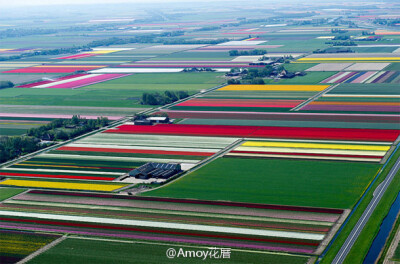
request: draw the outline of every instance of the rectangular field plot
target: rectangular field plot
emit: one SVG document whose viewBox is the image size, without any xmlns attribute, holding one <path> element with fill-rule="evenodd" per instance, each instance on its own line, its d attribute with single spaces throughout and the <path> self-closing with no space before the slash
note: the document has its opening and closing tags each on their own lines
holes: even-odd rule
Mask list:
<svg viewBox="0 0 400 264">
<path fill-rule="evenodd" d="M 216 160 L 184 177 L 179 179 L 172 183 L 156 190 L 144 193 L 143 195 L 164 197 L 218 200 L 285 205 L 339 208 L 351 208 L 359 198 L 363 191 L 379 170 L 381 165 L 374 163 L 345 162 L 314 160 L 237 158 L 225 157 Z"/>
<path fill-rule="evenodd" d="M 396 71 L 366 71 L 354 72 L 348 71 L 350 72 L 344 71 L 346 72 L 340 72 L 322 81 L 321 83 L 400 83 L 400 72 Z"/>
<path fill-rule="evenodd" d="M 54 180 L 48 181 L 38 179 L 38 180 L 14 179 L 6 179 L 0 182 L 0 186 L 10 186 L 31 188 L 52 189 L 76 190 L 89 191 L 96 191 L 111 192 L 127 186 L 129 184 L 117 183 L 93 183 L 73 181 Z"/>
<path fill-rule="evenodd" d="M 1 230 L 0 231 L 0 263 L 5 264 L 17 263 L 23 259 L 27 256 L 43 247 L 49 243 L 60 237 L 59 235 L 39 234 L 41 233 L 2 230 Z"/>
<path fill-rule="evenodd" d="M 320 63 L 306 70 L 307 71 L 339 71 L 343 70 L 353 64 L 351 63 Z"/>
<path fill-rule="evenodd" d="M 139 104 L 143 93 L 148 92 L 154 93 L 155 92 L 163 93 L 167 90 L 181 91 L 185 91 L 191 94 L 204 89 L 208 89 L 223 83 L 225 79 L 221 77 L 222 73 L 191 73 L 187 73 L 178 73 L 136 74 L 95 84 L 90 85 L 76 89 L 33 89 L 29 88 L 9 89 L 2 89 L 0 92 L 0 102 L 3 106 L 3 112 L 10 112 L 12 108 L 7 106 L 19 107 L 25 106 L 26 110 L 21 113 L 38 114 L 62 114 L 71 113 L 83 115 L 119 116 L 119 117 L 134 113 L 150 106 Z M 34 109 L 40 107 L 40 110 Z"/>
<path fill-rule="evenodd" d="M 325 85 L 228 85 L 205 95 L 177 104 L 170 108 L 171 110 L 194 111 L 218 111 L 251 112 L 265 112 L 288 111 L 300 104 L 313 95 L 329 86 Z"/>
<path fill-rule="evenodd" d="M 128 196 L 32 190 L 0 205 L 0 217 L 7 217 L 6 221 L 1 223 L 0 226 L 13 226 L 21 230 L 28 230 L 33 229 L 40 231 L 91 235 L 131 239 L 138 239 L 162 242 L 177 243 L 188 243 L 206 246 L 215 246 L 309 254 L 314 252 L 344 212 L 340 209 L 335 209 L 308 207 L 281 206 L 265 204 L 223 202 L 217 201 Z"/>
<path fill-rule="evenodd" d="M 25 68 L 18 69 L 5 71 L 2 73 L 72 73 L 76 71 L 85 71 L 92 70 L 100 68 L 105 67 L 105 65 L 52 65 L 48 64 L 50 65 L 44 65 L 36 66 Z"/>
<path fill-rule="evenodd" d="M 26 133 L 28 129 L 38 127 L 46 124 L 50 122 L 52 119 L 40 118 L 32 118 L 26 117 L 26 118 L 15 116 L 16 117 L 8 116 L 2 116 L 0 112 L 0 135 L 11 135 L 9 136 L 16 135 L 21 135 Z"/>
<path fill-rule="evenodd" d="M 398 85 L 392 84 L 378 84 L 372 83 L 367 85 L 359 84 L 342 84 L 336 87 L 316 100 L 302 107 L 300 111 L 315 111 L 344 113 L 349 112 L 384 114 L 400 115 L 400 103 L 399 99 L 400 95 L 400 91 Z"/>
<path fill-rule="evenodd" d="M 400 130 L 395 129 L 391 130 L 373 129 L 351 129 L 345 128 L 341 129 L 335 128 L 304 128 L 300 129 L 296 127 L 251 126 L 214 125 L 196 125 L 174 124 L 159 124 L 151 126 L 138 126 L 126 124 L 104 131 L 103 134 L 139 134 L 189 136 L 210 137 L 240 137 L 263 138 L 301 139 L 312 139 L 360 141 L 394 142 L 400 134 Z"/>
<path fill-rule="evenodd" d="M 67 76 L 58 78 L 54 80 L 49 80 L 28 84 L 18 86 L 17 88 L 57 88 L 72 89 L 81 87 L 102 82 L 123 77 L 129 76 L 125 74 L 75 74 Z"/>
<path fill-rule="evenodd" d="M 390 145 L 352 144 L 344 144 L 331 142 L 327 143 L 311 143 L 307 142 L 273 141 L 246 141 L 225 155 L 230 157 L 267 158 L 288 158 L 307 159 L 352 161 L 375 162 L 380 162 L 390 148 Z"/>
<path fill-rule="evenodd" d="M 178 123 L 180 124 L 203 125 L 214 125 L 259 126 L 267 126 L 290 127 L 309 127 L 332 128 L 362 128 L 369 129 L 367 128 L 378 129 L 400 129 L 400 125 L 397 121 L 387 122 L 383 120 L 369 120 L 369 122 L 364 121 L 358 122 L 348 122 L 345 120 L 316 121 L 315 120 L 301 121 L 292 120 L 288 119 L 276 120 L 267 115 L 264 119 L 260 120 L 258 119 L 250 120 L 251 116 L 247 117 L 241 117 L 229 119 L 229 115 L 226 119 L 220 117 L 213 119 L 213 114 L 208 117 L 203 115 L 203 118 L 187 118 Z M 319 115 L 315 114 L 314 119 Z M 176 114 L 176 112 L 172 112 L 172 115 Z"/>
<path fill-rule="evenodd" d="M 297 62 L 304 63 L 321 63 L 344 62 L 386 62 L 384 63 L 391 62 L 396 62 L 400 61 L 400 57 L 398 53 L 344 53 L 338 54 L 313 54 L 306 57 L 298 59 Z"/>
<path fill-rule="evenodd" d="M 165 256 L 167 249 L 171 247 L 177 249 L 182 248 L 186 251 L 208 250 L 208 248 L 199 246 L 192 246 L 188 247 L 172 243 L 167 244 L 159 243 L 160 244 L 137 241 L 120 240 L 88 239 L 70 237 L 59 244 L 30 261 L 30 263 L 57 263 L 74 264 L 79 262 L 90 263 L 106 264 L 117 261 L 120 262 L 157 264 L 162 263 L 176 263 L 176 258 L 170 259 Z M 279 264 L 306 264 L 309 257 L 305 255 L 301 255 L 260 252 L 249 252 L 239 251 L 232 249 L 228 262 L 233 264 L 250 263 L 259 263 L 263 262 Z M 190 263 L 201 263 L 205 261 L 199 259 L 197 260 L 193 259 Z"/>
<path fill-rule="evenodd" d="M 390 64 L 391 63 L 356 63 L 346 68 L 346 71 L 377 71 L 382 70 Z"/>
<path fill-rule="evenodd" d="M 25 189 L 15 188 L 2 188 L 4 187 L 0 188 L 0 201 L 7 199 L 24 191 L 25 191 Z"/>
</svg>

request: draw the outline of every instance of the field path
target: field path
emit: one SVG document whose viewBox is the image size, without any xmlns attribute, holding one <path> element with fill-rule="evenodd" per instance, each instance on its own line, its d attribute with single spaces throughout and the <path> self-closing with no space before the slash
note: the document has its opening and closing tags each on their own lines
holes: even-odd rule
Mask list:
<svg viewBox="0 0 400 264">
<path fill-rule="evenodd" d="M 28 262 L 37 256 L 53 247 L 61 242 L 67 238 L 67 235 L 62 235 L 64 236 L 60 237 L 52 242 L 48 244 L 36 251 L 26 257 L 18 262 L 16 263 L 19 264 L 23 264 Z"/>
</svg>

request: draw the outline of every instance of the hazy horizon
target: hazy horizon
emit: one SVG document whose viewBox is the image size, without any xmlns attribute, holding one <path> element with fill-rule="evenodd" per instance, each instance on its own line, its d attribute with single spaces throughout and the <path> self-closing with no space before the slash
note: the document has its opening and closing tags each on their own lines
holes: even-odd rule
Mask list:
<svg viewBox="0 0 400 264">
<path fill-rule="evenodd" d="M 52 0 L 28 0 L 30 1 L 22 0 L 16 0 L 12 1 L 4 0 L 0 0 L 0 3 L 2 7 L 32 6 L 43 6 L 66 5 L 79 5 L 102 4 L 109 4 L 132 3 L 139 3 L 143 4 L 150 3 L 177 3 L 184 2 L 188 3 L 192 2 L 200 4 L 206 2 L 239 2 L 239 0 L 203 0 L 200 2 L 193 0 L 113 0 Z M 282 2 L 307 2 L 307 0 L 283 0 Z M 331 0 L 319 0 L 318 3 L 329 2 L 343 2 L 344 0 L 335 1 Z M 374 0 L 356 0 L 355 2 L 370 2 Z M 258 2 L 264 3 L 268 2 L 272 2 L 275 0 L 263 0 Z"/>
</svg>

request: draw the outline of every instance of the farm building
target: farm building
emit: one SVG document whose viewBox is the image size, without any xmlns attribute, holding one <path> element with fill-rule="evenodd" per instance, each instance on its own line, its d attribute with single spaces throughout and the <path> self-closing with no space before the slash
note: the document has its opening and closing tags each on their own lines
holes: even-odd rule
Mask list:
<svg viewBox="0 0 400 264">
<path fill-rule="evenodd" d="M 147 120 L 148 120 L 155 123 L 170 123 L 170 121 L 169 117 L 148 117 Z"/>
<path fill-rule="evenodd" d="M 138 120 L 134 120 L 134 124 L 137 125 L 153 125 L 153 122 L 149 120 L 145 119 L 140 119 Z"/>
<path fill-rule="evenodd" d="M 134 177 L 138 179 L 142 179 L 157 178 L 167 179 L 178 173 L 182 171 L 181 168 L 180 164 L 176 163 L 159 163 L 152 162 L 144 164 L 140 167 L 133 170 L 129 172 L 129 176 Z"/>
</svg>

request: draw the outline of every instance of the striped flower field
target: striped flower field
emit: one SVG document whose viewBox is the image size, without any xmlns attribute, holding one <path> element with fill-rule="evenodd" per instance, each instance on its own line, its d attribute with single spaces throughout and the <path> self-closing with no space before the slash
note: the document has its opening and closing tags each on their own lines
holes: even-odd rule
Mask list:
<svg viewBox="0 0 400 264">
<path fill-rule="evenodd" d="M 129 74 L 76 74 L 68 76 L 59 78 L 53 80 L 49 80 L 28 84 L 18 86 L 17 88 L 55 88 L 72 89 L 81 87 L 102 82 L 119 78 L 129 76 Z"/>
<path fill-rule="evenodd" d="M 6 230 L 0 230 L 0 263 L 5 264 L 12 263 L 16 263 L 37 250 L 61 236 L 58 235 L 40 234 L 33 232 L 26 232 Z"/>
<path fill-rule="evenodd" d="M 313 101 L 301 108 L 301 111 L 321 112 L 356 113 L 392 114 L 393 118 L 397 116 L 397 120 L 399 119 L 400 105 L 399 96 L 400 98 L 400 91 L 397 84 L 385 84 L 371 83 L 367 85 L 361 84 L 357 84 L 343 83 L 332 90 L 324 94 L 315 101 Z"/>
<path fill-rule="evenodd" d="M 104 134 L 100 133 L 60 147 L 56 149 L 36 156 L 30 159 L 17 163 L 5 168 L 0 169 L 0 176 L 11 178 L 27 178 L 60 179 L 95 181 L 111 181 L 148 162 L 181 163 L 183 169 L 185 170 L 192 167 L 202 160 L 212 156 L 219 151 L 237 140 L 237 138 L 191 137 L 146 135 Z"/>
<path fill-rule="evenodd" d="M 205 245 L 301 253 L 313 253 L 319 246 L 344 211 L 337 209 L 315 208 L 242 203 L 220 202 L 197 200 L 123 196 L 33 190 L 8 200 L 0 205 L 0 211 L 1 227 L 35 231 L 56 232 L 125 238 L 186 243 Z"/>
<path fill-rule="evenodd" d="M 329 87 L 328 85 L 228 85 L 217 90 L 170 107 L 171 110 L 190 111 L 224 111 L 229 112 L 233 111 L 248 112 L 285 112 L 297 106 L 313 95 Z"/>
<path fill-rule="evenodd" d="M 128 184 L 118 183 L 102 183 L 104 184 L 97 183 L 77 182 L 73 182 L 58 180 L 47 181 L 43 180 L 35 180 L 13 179 L 6 179 L 0 182 L 0 186 L 10 186 L 31 188 L 50 189 L 58 189 L 80 191 L 93 191 L 110 192 L 115 191 L 121 188 L 128 186 Z"/>
<path fill-rule="evenodd" d="M 4 71 L 1 73 L 72 73 L 76 71 L 87 71 L 102 68 L 106 66 L 107 65 L 55 65 L 48 64 L 50 65 L 42 65 L 25 68 L 16 69 L 12 70 Z"/>
<path fill-rule="evenodd" d="M 173 124 L 159 124 L 151 126 L 136 126 L 127 124 L 123 124 L 115 128 L 104 131 L 103 133 L 118 134 L 142 134 L 165 135 L 198 136 L 236 137 L 263 138 L 305 139 L 345 140 L 352 141 L 366 141 L 393 142 L 400 135 L 400 130 L 392 129 L 381 130 L 377 129 L 350 129 L 328 128 L 308 128 L 286 127 L 258 126 L 240 126 L 218 125 L 195 125 Z"/>
<path fill-rule="evenodd" d="M 89 51 L 73 55 L 60 57 L 56 58 L 57 59 L 63 60 L 76 59 L 86 58 L 89 57 L 96 56 L 104 54 L 114 53 L 115 52 L 127 50 L 131 50 L 133 48 L 96 48 L 91 51 Z"/>
<path fill-rule="evenodd" d="M 309 159 L 326 160 L 349 161 L 376 162 L 380 162 L 390 148 L 390 145 L 352 144 L 332 143 L 334 142 L 324 143 L 318 143 L 281 141 L 246 141 L 225 155 L 231 157 L 265 158 L 284 158 Z"/>
<path fill-rule="evenodd" d="M 396 84 L 400 83 L 400 72 L 396 71 L 362 71 L 360 72 L 340 72 L 322 81 L 321 83 L 396 83 Z"/>
</svg>

